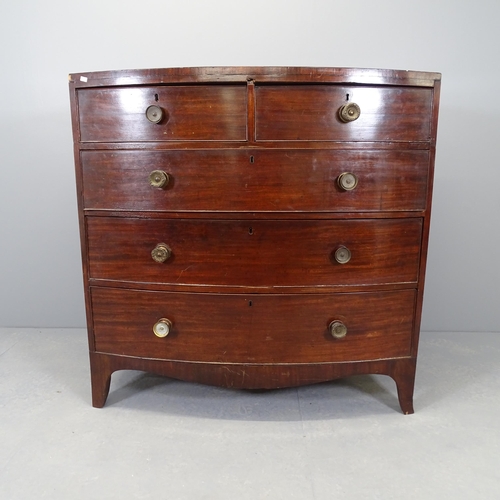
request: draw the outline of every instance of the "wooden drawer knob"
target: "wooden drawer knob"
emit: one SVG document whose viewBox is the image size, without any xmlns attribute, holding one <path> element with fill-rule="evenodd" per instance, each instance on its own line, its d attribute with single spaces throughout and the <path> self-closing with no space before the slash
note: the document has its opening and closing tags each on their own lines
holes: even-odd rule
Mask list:
<svg viewBox="0 0 500 500">
<path fill-rule="evenodd" d="M 152 123 L 157 124 L 161 122 L 164 117 L 164 113 L 163 109 L 159 106 L 155 105 L 151 105 L 146 109 L 146 113 L 145 113 L 148 120 Z"/>
<path fill-rule="evenodd" d="M 172 326 L 172 322 L 168 319 L 166 318 L 162 318 L 157 321 L 153 327 L 153 331 L 156 336 L 162 338 L 166 337 L 170 332 Z"/>
<path fill-rule="evenodd" d="M 169 259 L 171 255 L 172 251 L 171 250 L 167 245 L 163 243 L 160 243 L 156 245 L 156 247 L 152 250 L 151 255 L 152 257 L 155 262 L 162 263 Z"/>
<path fill-rule="evenodd" d="M 349 249 L 344 246 L 340 246 L 335 252 L 334 256 L 336 261 L 340 264 L 345 264 L 350 261 L 351 257 L 351 253 Z"/>
<path fill-rule="evenodd" d="M 338 178 L 337 179 L 337 183 L 339 187 L 345 191 L 349 191 L 355 189 L 358 183 L 358 179 L 356 175 L 352 173 L 348 172 L 347 172 L 340 174 Z"/>
<path fill-rule="evenodd" d="M 167 186 L 170 180 L 168 174 L 161 170 L 153 170 L 149 175 L 149 181 L 151 186 L 157 188 L 163 188 Z"/>
<path fill-rule="evenodd" d="M 329 327 L 331 335 L 335 338 L 338 339 L 344 338 L 347 334 L 347 329 L 346 325 L 342 322 L 337 320 L 335 320 L 331 322 Z"/>
<path fill-rule="evenodd" d="M 353 102 L 350 102 L 343 105 L 339 110 L 338 114 L 341 121 L 346 122 L 350 122 L 354 121 L 358 119 L 361 111 L 359 106 Z"/>
</svg>

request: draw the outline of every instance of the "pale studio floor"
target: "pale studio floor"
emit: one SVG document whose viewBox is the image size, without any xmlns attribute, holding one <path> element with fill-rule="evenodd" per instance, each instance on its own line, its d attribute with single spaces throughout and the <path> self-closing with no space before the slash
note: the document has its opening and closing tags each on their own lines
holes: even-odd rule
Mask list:
<svg viewBox="0 0 500 500">
<path fill-rule="evenodd" d="M 110 396 L 104 409 L 91 408 L 86 336 L 84 330 L 1 329 L 0 340 L 0 500 L 188 499 L 250 500 L 268 499 L 500 499 L 500 333 L 422 333 L 415 396 L 415 415 L 405 416 L 400 413 L 393 381 L 385 376 L 364 376 L 302 388 L 263 392 L 234 391 L 180 382 L 138 372 L 120 372 L 113 375 Z"/>
</svg>

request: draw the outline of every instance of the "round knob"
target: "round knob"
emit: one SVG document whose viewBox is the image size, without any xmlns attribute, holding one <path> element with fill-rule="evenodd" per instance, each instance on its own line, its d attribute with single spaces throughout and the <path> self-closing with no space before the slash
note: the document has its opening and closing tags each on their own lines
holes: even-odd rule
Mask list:
<svg viewBox="0 0 500 500">
<path fill-rule="evenodd" d="M 167 186 L 169 182 L 169 176 L 164 171 L 160 170 L 153 170 L 149 175 L 149 181 L 151 186 L 157 188 L 162 188 Z"/>
<path fill-rule="evenodd" d="M 149 121 L 156 124 L 160 123 L 164 116 L 164 114 L 163 110 L 160 106 L 154 105 L 150 105 L 146 110 L 146 116 Z"/>
<path fill-rule="evenodd" d="M 354 174 L 349 172 L 345 172 L 340 175 L 337 179 L 337 183 L 340 188 L 346 191 L 349 191 L 355 189 L 358 183 L 358 179 L 356 175 Z"/>
<path fill-rule="evenodd" d="M 336 261 L 340 264 L 344 264 L 348 262 L 351 258 L 351 253 L 349 249 L 347 247 L 341 246 L 335 252 L 334 256 Z"/>
<path fill-rule="evenodd" d="M 153 332 L 156 336 L 161 338 L 166 337 L 169 333 L 172 326 L 172 322 L 168 319 L 164 318 L 162 318 L 157 321 L 153 327 Z"/>
<path fill-rule="evenodd" d="M 330 323 L 329 327 L 331 335 L 335 338 L 338 339 L 344 338 L 347 334 L 347 328 L 346 326 L 343 322 L 336 320 Z"/>
<path fill-rule="evenodd" d="M 339 110 L 339 118 L 344 122 L 349 122 L 354 121 L 359 118 L 361 110 L 359 106 L 353 102 L 350 102 L 343 105 Z"/>
<path fill-rule="evenodd" d="M 171 255 L 171 250 L 167 245 L 163 243 L 160 243 L 152 250 L 151 255 L 152 257 L 155 262 L 162 263 L 169 259 Z"/>
</svg>

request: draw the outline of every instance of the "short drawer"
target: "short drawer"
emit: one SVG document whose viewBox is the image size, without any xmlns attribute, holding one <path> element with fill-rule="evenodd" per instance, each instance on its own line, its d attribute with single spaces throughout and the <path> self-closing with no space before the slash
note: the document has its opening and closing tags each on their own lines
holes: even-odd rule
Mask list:
<svg viewBox="0 0 500 500">
<path fill-rule="evenodd" d="M 429 141 L 431 132 L 432 88 L 365 86 L 313 85 L 258 85 L 256 89 L 256 139 L 262 141 L 302 141 L 306 140 L 329 141 Z M 344 122 L 339 115 L 340 107 L 350 103 L 358 105 L 360 113 L 356 121 Z"/>
<path fill-rule="evenodd" d="M 226 150 L 187 151 L 175 150 L 156 152 L 134 151 L 82 151 L 81 156 L 84 207 L 90 209 L 172 211 L 283 212 L 408 211 L 425 209 L 430 152 L 422 150 L 409 151 L 287 150 Z M 168 177 L 161 188 L 151 186 L 150 175 L 158 169 Z M 346 173 L 352 173 L 358 185 L 343 188 L 339 178 Z"/>
<path fill-rule="evenodd" d="M 80 141 L 85 142 L 123 142 L 127 141 L 212 140 L 244 141 L 247 135 L 247 108 L 246 85 L 207 85 L 140 87 L 94 88 L 77 90 L 80 126 Z M 145 114 L 149 106 L 156 106 L 162 109 L 163 118 L 157 123 L 151 122 Z M 160 116 L 157 112 L 150 117 L 157 120 Z"/>
<path fill-rule="evenodd" d="M 415 290 L 371 293 L 304 295 L 249 295 L 183 294 L 114 289 L 94 287 L 91 291 L 95 345 L 98 352 L 150 358 L 206 362 L 243 363 L 299 363 L 372 360 L 410 355 L 415 302 Z M 153 330 L 156 323 L 169 323 L 168 335 L 158 338 Z M 336 332 L 346 336 L 335 338 L 332 334 L 331 323 L 337 324 Z"/>
<path fill-rule="evenodd" d="M 111 217 L 87 217 L 89 268 L 91 278 L 98 279 L 168 284 L 270 287 L 326 286 L 331 285 L 368 285 L 402 283 L 416 283 L 418 276 L 422 223 L 420 218 L 405 219 L 323 220 L 242 220 L 149 219 Z M 154 261 L 152 254 L 165 257 L 163 262 Z"/>
</svg>

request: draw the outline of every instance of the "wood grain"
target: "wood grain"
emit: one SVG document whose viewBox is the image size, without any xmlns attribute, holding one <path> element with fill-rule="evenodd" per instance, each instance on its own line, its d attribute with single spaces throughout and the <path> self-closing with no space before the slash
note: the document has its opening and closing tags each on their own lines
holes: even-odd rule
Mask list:
<svg viewBox="0 0 500 500">
<path fill-rule="evenodd" d="M 306 363 L 360 361 L 406 356 L 410 354 L 411 337 L 415 299 L 415 291 L 367 293 L 350 294 L 346 293 L 315 296 L 304 294 L 261 295 L 255 294 L 226 295 L 222 294 L 184 294 L 100 288 L 91 288 L 94 315 L 94 330 L 96 350 L 100 352 L 142 357 L 189 361 L 231 363 Z M 151 328 L 161 318 L 168 318 L 174 324 L 171 332 L 166 338 L 157 338 Z M 348 334 L 342 339 L 334 339 L 327 328 L 333 320 L 340 320 L 347 326 Z"/>
<path fill-rule="evenodd" d="M 85 209 L 98 209 L 177 212 L 181 211 L 268 212 L 351 212 L 424 210 L 426 203 L 429 151 L 343 151 L 226 149 L 189 151 L 175 150 L 157 152 L 145 151 L 85 151 L 81 153 Z M 148 181 L 150 172 L 156 168 L 169 174 L 170 181 L 165 189 L 153 189 Z M 353 191 L 343 191 L 337 184 L 338 176 L 345 172 L 351 172 L 358 177 L 358 185 Z"/>
<path fill-rule="evenodd" d="M 318 140 L 344 141 L 430 141 L 431 125 L 432 92 L 429 88 L 380 87 L 374 86 L 364 87 L 320 85 L 284 86 L 280 85 L 256 85 L 256 140 L 301 140 L 305 141 Z M 361 115 L 355 122 L 343 123 L 338 116 L 338 109 L 347 102 L 354 102 L 361 107 Z"/>
<path fill-rule="evenodd" d="M 265 221 L 201 220 L 163 220 L 104 217 L 87 217 L 90 278 L 136 282 L 153 282 L 172 285 L 191 284 L 257 287 L 292 287 L 338 285 L 370 285 L 417 282 L 422 226 L 421 219 L 389 219 L 334 221 L 291 221 L 269 220 Z M 159 243 L 165 243 L 172 251 L 172 255 L 165 263 L 156 263 L 150 253 Z M 348 263 L 340 264 L 334 259 L 334 252 L 341 246 L 347 247 L 353 255 Z"/>
<path fill-rule="evenodd" d="M 376 69 L 267 67 L 207 67 L 94 72 L 70 74 L 70 96 L 92 384 L 92 405 L 104 406 L 115 370 L 144 370 L 184 380 L 235 388 L 280 388 L 320 382 L 357 374 L 386 374 L 395 380 L 402 413 L 413 413 L 413 393 L 429 233 L 440 86 L 439 73 Z M 347 124 L 340 120 L 338 109 L 349 101 L 360 105 L 360 118 Z M 164 189 L 151 188 L 148 177 L 152 170 L 164 170 L 171 180 Z M 153 324 L 165 316 L 174 323 L 169 336 L 160 339 L 153 334 Z M 162 264 L 153 261 L 150 251 L 161 242 L 171 247 L 172 256 Z M 341 190 L 337 180 L 344 171 L 354 174 L 359 182 L 353 191 Z M 150 123 L 144 114 L 149 105 L 161 106 L 165 116 L 159 124 Z M 334 340 L 328 328 L 333 320 L 345 322 L 347 337 Z M 334 260 L 335 251 L 343 245 L 351 250 L 351 260 L 343 265 Z"/>
<path fill-rule="evenodd" d="M 247 119 L 246 85 L 203 85 L 194 86 L 117 87 L 119 88 L 87 89 L 78 91 L 78 98 L 81 142 L 161 141 L 178 140 L 246 140 Z M 159 105 L 166 115 L 160 124 L 150 123 L 144 114 L 149 105 Z"/>
</svg>

